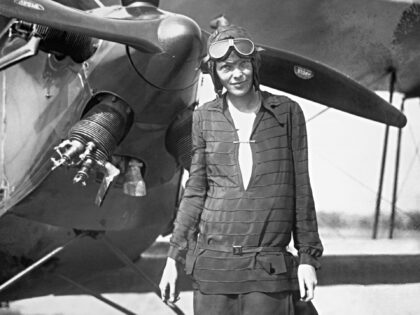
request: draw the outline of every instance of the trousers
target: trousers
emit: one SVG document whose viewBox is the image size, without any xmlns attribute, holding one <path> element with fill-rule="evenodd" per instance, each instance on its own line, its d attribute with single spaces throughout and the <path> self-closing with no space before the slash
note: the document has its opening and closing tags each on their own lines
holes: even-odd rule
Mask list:
<svg viewBox="0 0 420 315">
<path fill-rule="evenodd" d="M 266 292 L 253 292 L 242 294 L 204 294 L 197 290 L 194 291 L 193 306 L 195 315 L 278 315 L 296 315 L 294 305 L 292 293 L 288 292 L 264 293 Z"/>
</svg>

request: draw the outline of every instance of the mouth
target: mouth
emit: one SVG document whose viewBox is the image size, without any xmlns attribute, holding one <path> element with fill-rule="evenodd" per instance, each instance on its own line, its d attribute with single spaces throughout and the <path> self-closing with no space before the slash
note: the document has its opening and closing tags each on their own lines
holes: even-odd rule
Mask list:
<svg viewBox="0 0 420 315">
<path fill-rule="evenodd" d="M 238 88 L 242 87 L 248 83 L 248 81 L 247 80 L 239 82 L 231 83 L 231 86 Z"/>
</svg>

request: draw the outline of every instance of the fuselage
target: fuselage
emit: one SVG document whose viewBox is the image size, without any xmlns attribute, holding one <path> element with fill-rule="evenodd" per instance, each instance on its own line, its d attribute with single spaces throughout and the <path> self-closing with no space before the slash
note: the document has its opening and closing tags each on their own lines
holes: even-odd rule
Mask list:
<svg viewBox="0 0 420 315">
<path fill-rule="evenodd" d="M 132 259 L 138 257 L 167 227 L 176 209 L 182 168 L 175 157 L 168 152 L 167 145 L 168 129 L 182 112 L 195 103 L 202 49 L 200 30 L 195 22 L 186 17 L 165 12 L 145 3 L 140 3 L 126 8 L 119 6 L 96 9 L 92 14 L 112 20 L 141 21 L 156 20 L 155 36 L 164 50 L 158 54 L 119 43 L 98 39 L 94 39 L 95 53 L 84 62 L 76 62 L 70 57 L 43 51 L 0 72 L 1 91 L 0 108 L 0 178 L 2 197 L 0 204 L 0 235 L 4 236 L 0 241 L 0 255 L 4 258 L 0 263 L 0 284 L 55 247 L 72 239 L 81 231 L 104 233 Z M 145 196 L 137 197 L 124 193 L 123 184 L 127 180 L 123 169 L 108 191 L 100 208 L 93 203 L 102 179 L 97 172 L 92 172 L 85 186 L 72 183 L 78 167 L 60 167 L 52 171 L 51 158 L 57 145 L 68 136 L 71 129 L 85 114 L 92 99 L 100 93 L 114 95 L 125 102 L 132 110 L 134 119 L 126 136 L 113 152 L 111 162 L 115 159 L 135 159 L 143 163 L 143 176 L 147 191 Z M 76 279 L 83 278 L 96 271 L 119 267 L 121 263 L 99 243 L 93 239 L 85 238 L 75 242 L 59 255 L 55 269 Z M 47 293 L 36 286 L 29 289 L 23 281 L 13 289 L 0 292 L 1 300 Z M 2 41 L 4 55 L 14 47 L 9 41 Z M 0 25 L 6 24 L 8 19 L 0 17 Z M 58 290 L 53 284 L 50 292 Z"/>
</svg>

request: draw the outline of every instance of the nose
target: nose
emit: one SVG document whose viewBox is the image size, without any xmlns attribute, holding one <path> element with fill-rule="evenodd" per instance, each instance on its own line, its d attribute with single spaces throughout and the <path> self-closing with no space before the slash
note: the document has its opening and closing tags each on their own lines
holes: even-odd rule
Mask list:
<svg viewBox="0 0 420 315">
<path fill-rule="evenodd" d="M 244 74 L 242 69 L 239 67 L 235 67 L 233 70 L 233 77 L 236 78 L 243 76 L 243 74 Z"/>
</svg>

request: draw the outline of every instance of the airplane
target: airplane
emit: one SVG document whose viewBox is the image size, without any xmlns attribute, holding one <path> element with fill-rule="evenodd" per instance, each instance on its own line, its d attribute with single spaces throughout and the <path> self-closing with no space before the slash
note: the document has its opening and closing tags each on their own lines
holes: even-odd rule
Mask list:
<svg viewBox="0 0 420 315">
<path fill-rule="evenodd" d="M 365 45 L 353 49 L 355 56 L 341 55 L 329 49 L 321 49 L 320 43 L 340 38 L 328 38 L 334 21 L 322 27 L 307 20 L 293 23 L 293 14 L 318 8 L 314 1 L 241 1 L 241 13 L 235 12 L 238 2 L 232 1 L 92 1 L 4 0 L 0 5 L 0 80 L 1 84 L 0 157 L 0 301 L 7 301 L 50 294 L 88 293 L 123 312 L 130 313 L 101 295 L 105 292 L 156 291 L 157 267 L 162 261 L 159 255 L 138 260 L 159 235 L 169 233 L 182 190 L 181 179 L 190 162 L 190 127 L 192 111 L 197 104 L 197 92 L 210 22 L 223 11 L 233 22 L 249 29 L 262 51 L 261 83 L 355 115 L 400 128 L 406 124 L 406 117 L 372 91 L 385 88 L 385 75 L 394 72 L 397 79 L 394 88 L 410 97 L 419 96 L 413 72 L 415 56 L 408 61 L 391 58 L 394 67 L 381 68 L 383 57 L 372 65 L 359 53 Z M 385 6 L 400 18 L 411 7 L 407 4 L 373 0 L 369 10 Z M 350 278 L 340 269 L 323 278 L 324 283 L 346 283 L 366 280 L 363 276 Z M 319 7 L 333 18 L 340 10 L 351 9 L 344 1 L 336 2 L 337 8 L 327 1 Z M 397 48 L 413 45 L 412 18 Z M 400 266 L 403 272 L 417 257 L 410 255 Z M 139 275 L 138 281 L 132 280 L 132 274 L 122 277 L 124 267 Z M 283 12 L 283 20 L 267 14 Z M 367 268 L 376 280 L 377 270 Z M 334 270 L 333 259 L 325 264 Z M 272 32 L 278 30 L 282 36 L 273 37 Z M 409 281 L 420 281 L 419 277 L 412 276 Z M 307 36 L 302 45 L 299 35 Z M 259 19 L 250 18 L 259 11 Z M 353 0 L 358 5 L 364 7 L 361 1 Z M 267 23 L 263 29 L 259 21 Z"/>
</svg>

